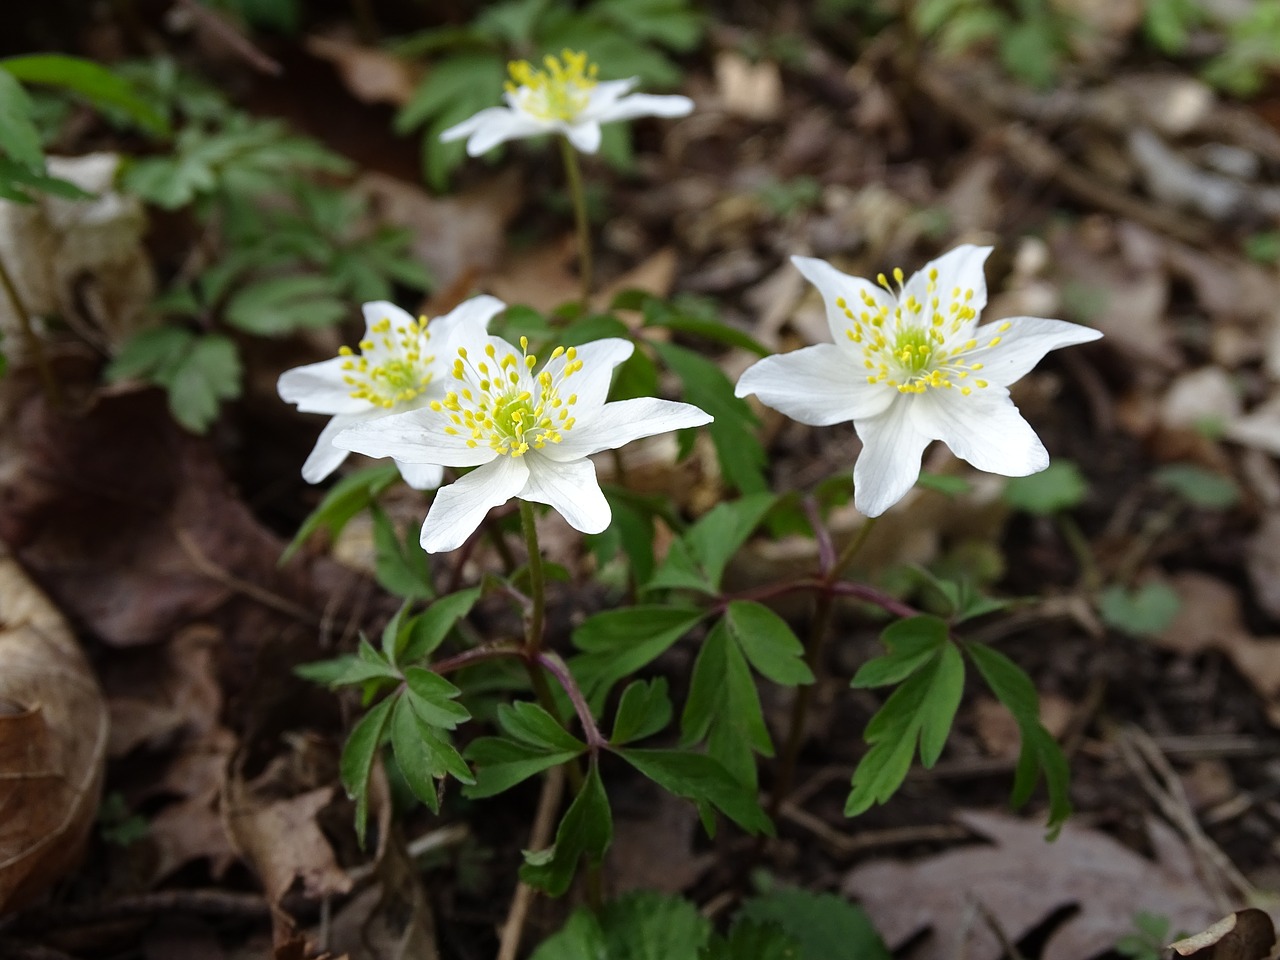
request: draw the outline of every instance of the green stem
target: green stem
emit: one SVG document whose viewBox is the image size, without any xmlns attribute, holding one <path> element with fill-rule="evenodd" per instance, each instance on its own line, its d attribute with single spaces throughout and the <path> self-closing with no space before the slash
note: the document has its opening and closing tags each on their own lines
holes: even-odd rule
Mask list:
<svg viewBox="0 0 1280 960">
<path fill-rule="evenodd" d="M 531 604 L 525 623 L 525 655 L 531 660 L 537 656 L 541 649 L 545 627 L 545 577 L 536 528 L 536 522 L 532 504 L 522 499 L 519 503 L 521 520 L 527 548 Z"/>
<path fill-rule="evenodd" d="M 804 728 L 813 693 L 820 683 L 825 649 L 831 625 L 835 592 L 829 588 L 838 581 L 865 544 L 876 524 L 876 518 L 867 518 L 858 532 L 828 570 L 824 571 L 820 582 L 825 588 L 817 595 L 813 620 L 805 652 L 805 660 L 815 678 L 811 684 L 797 688 L 791 711 L 787 736 L 770 800 L 770 814 L 776 820 L 782 804 L 792 789 L 799 753 L 804 741 Z"/>
<path fill-rule="evenodd" d="M 12 304 L 22 332 L 25 344 L 41 380 L 47 399 L 54 408 L 61 408 L 63 398 L 59 384 L 45 355 L 41 341 L 35 331 L 32 319 L 21 297 L 2 257 L 0 257 L 0 282 Z"/>
<path fill-rule="evenodd" d="M 576 151 L 567 138 L 560 136 L 561 152 L 571 199 L 573 205 L 578 243 L 580 283 L 583 304 L 585 308 L 589 300 L 592 283 L 592 252 L 583 181 Z"/>
</svg>

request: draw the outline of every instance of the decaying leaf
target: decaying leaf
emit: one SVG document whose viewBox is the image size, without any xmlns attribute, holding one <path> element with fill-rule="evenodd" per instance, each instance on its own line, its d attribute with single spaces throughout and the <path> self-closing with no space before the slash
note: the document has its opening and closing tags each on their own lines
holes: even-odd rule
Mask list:
<svg viewBox="0 0 1280 960">
<path fill-rule="evenodd" d="M 998 937 L 979 917 L 987 912 L 1011 942 L 1015 943 L 1063 907 L 1079 908 L 1050 933 L 1042 954 L 1043 960 L 1084 960 L 1104 952 L 1132 929 L 1134 913 L 1145 911 L 1169 917 L 1174 928 L 1195 929 L 1212 921 L 1211 895 L 1202 888 L 1185 845 L 1169 827 L 1153 819 L 1148 829 L 1157 860 L 1150 861 L 1100 832 L 1069 822 L 1054 843 L 1046 842 L 1042 826 L 1000 814 L 970 811 L 957 814 L 958 820 L 994 844 L 966 847 L 914 862 L 878 861 L 858 867 L 845 880 L 843 891 L 861 902 L 892 949 L 927 929 L 933 933 L 916 956 L 923 960 L 942 960 L 963 955 L 968 960 L 997 960 L 1006 953 Z"/>
<path fill-rule="evenodd" d="M 1169 948 L 1181 957 L 1191 957 L 1200 960 L 1269 960 L 1276 942 L 1274 925 L 1268 913 L 1256 908 L 1249 908 L 1234 913 L 1212 925 L 1202 932 L 1170 944 Z"/>
<path fill-rule="evenodd" d="M 107 710 L 95 678 L 62 615 L 34 585 L 7 552 L 0 548 L 0 914 L 35 900 L 77 862 L 96 815 L 104 767 L 108 732 Z"/>
</svg>

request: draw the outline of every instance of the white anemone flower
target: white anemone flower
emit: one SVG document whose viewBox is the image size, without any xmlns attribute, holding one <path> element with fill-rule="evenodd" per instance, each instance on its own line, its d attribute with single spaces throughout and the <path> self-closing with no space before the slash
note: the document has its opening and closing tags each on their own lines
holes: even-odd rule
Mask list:
<svg viewBox="0 0 1280 960">
<path fill-rule="evenodd" d="M 928 264 L 905 281 L 901 269 L 893 271 L 894 285 L 881 274 L 877 284 L 844 274 L 818 258 L 792 257 L 793 264 L 821 292 L 834 341 L 763 359 L 742 373 L 735 391 L 738 396 L 755 394 L 763 403 L 803 423 L 820 426 L 852 421 L 864 447 L 854 466 L 855 507 L 866 516 L 878 516 L 902 498 L 918 479 L 923 449 L 936 438 L 979 470 L 1013 477 L 1033 474 L 1049 466 L 1048 452 L 1010 399 L 1007 387 L 1030 371 L 1049 350 L 1099 339 L 1100 331 L 1058 320 L 1022 316 L 978 327 L 978 316 L 987 301 L 983 265 L 992 248 L 963 245 Z"/>
<path fill-rule="evenodd" d="M 493 296 L 478 296 L 464 302 L 448 314 L 429 322 L 425 317 L 416 319 L 394 304 L 379 300 L 362 306 L 367 328 L 357 350 L 343 346 L 337 357 L 285 371 L 278 380 L 279 396 L 303 412 L 327 414 L 332 418 L 322 431 L 301 472 L 305 480 L 314 484 L 328 477 L 347 457 L 350 451 L 334 446 L 334 437 L 356 423 L 405 412 L 445 396 L 444 379 L 448 372 L 448 359 L 460 341 L 470 336 L 483 336 L 490 320 L 506 306 Z M 397 462 L 401 475 L 410 486 L 424 490 L 438 488 L 443 475 L 441 466 L 416 462 Z"/>
<path fill-rule="evenodd" d="M 605 403 L 613 369 L 632 354 L 635 345 L 625 339 L 601 339 L 576 348 L 556 348 L 537 373 L 537 358 L 527 352 L 527 339 L 522 337 L 520 350 L 498 337 L 477 337 L 454 351 L 448 394 L 421 409 L 354 426 L 336 437 L 338 446 L 374 457 L 393 457 L 400 462 L 477 468 L 437 492 L 422 528 L 421 543 L 426 552 L 441 552 L 459 548 L 478 527 L 489 510 L 515 498 L 551 505 L 579 532 L 601 533 L 611 522 L 611 511 L 597 480 L 591 455 L 642 437 L 707 424 L 713 418 L 695 406 L 651 397 Z"/>
<path fill-rule="evenodd" d="M 596 153 L 601 141 L 601 124 L 647 116 L 680 117 L 693 111 L 693 101 L 683 96 L 661 96 L 630 93 L 639 78 L 601 82 L 597 79 L 598 67 L 588 62 L 586 53 L 564 50 L 560 58 L 545 56 L 543 71 L 524 61 L 511 62 L 504 95 L 506 106 L 487 108 L 441 133 L 440 140 L 447 142 L 467 137 L 467 154 L 477 156 L 504 142 L 551 133 L 563 134 L 581 153 Z"/>
</svg>

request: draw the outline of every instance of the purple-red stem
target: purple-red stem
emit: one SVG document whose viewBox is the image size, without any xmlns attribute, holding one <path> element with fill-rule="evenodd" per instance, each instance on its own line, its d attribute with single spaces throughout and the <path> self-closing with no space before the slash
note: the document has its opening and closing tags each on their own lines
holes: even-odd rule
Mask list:
<svg viewBox="0 0 1280 960">
<path fill-rule="evenodd" d="M 589 748 L 593 754 L 608 742 L 600 732 L 586 699 L 566 663 L 556 653 L 545 651 L 537 654 L 536 661 L 557 680 L 569 698 L 580 721 Z"/>
</svg>

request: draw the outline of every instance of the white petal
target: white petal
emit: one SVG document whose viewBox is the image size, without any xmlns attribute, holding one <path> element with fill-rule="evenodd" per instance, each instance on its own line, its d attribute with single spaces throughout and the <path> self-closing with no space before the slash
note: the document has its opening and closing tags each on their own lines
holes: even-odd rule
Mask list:
<svg viewBox="0 0 1280 960">
<path fill-rule="evenodd" d="M 428 328 L 431 337 L 433 353 L 439 349 L 440 344 L 452 343 L 459 335 L 472 333 L 484 335 L 492 318 L 507 307 L 499 298 L 487 295 L 479 295 L 464 301 L 447 314 L 430 321 Z"/>
<path fill-rule="evenodd" d="M 564 400 L 574 393 L 578 396 L 576 412 L 580 417 L 604 403 L 610 386 L 614 369 L 634 353 L 634 342 L 621 338 L 607 338 L 587 343 L 575 348 L 577 360 L 582 361 L 583 367 L 565 380 L 559 390 Z M 556 382 L 561 381 L 565 365 L 568 361 L 566 354 L 546 363 L 545 369 Z"/>
<path fill-rule="evenodd" d="M 877 416 L 899 395 L 896 390 L 884 384 L 871 385 L 866 381 L 861 364 L 848 352 L 833 344 L 818 344 L 785 354 L 766 357 L 745 370 L 735 387 L 735 395 L 741 397 L 754 394 L 766 405 L 802 423 L 821 426 Z"/>
<path fill-rule="evenodd" d="M 522 458 L 499 456 L 491 462 L 480 467 L 437 492 L 421 530 L 421 546 L 429 553 L 449 551 L 461 546 L 478 527 L 490 509 L 505 503 L 523 489 L 529 477 L 529 471 Z"/>
<path fill-rule="evenodd" d="M 579 459 L 603 450 L 616 448 L 638 438 L 706 424 L 714 418 L 694 405 L 653 398 L 638 398 L 604 404 L 597 412 L 565 432 L 561 444 L 549 444 L 537 452 L 542 456 L 562 463 Z"/>
<path fill-rule="evenodd" d="M 964 354 L 965 359 L 982 363 L 983 367 L 976 375 L 998 384 L 1007 385 L 1017 381 L 1028 372 L 1050 351 L 1061 347 L 1093 341 L 1102 337 L 1101 331 L 1060 320 L 1031 317 L 1016 317 L 1002 322 L 983 325 L 976 332 L 977 348 Z M 989 345 L 996 336 L 1001 341 L 994 346 Z M 1012 325 L 1002 331 L 1006 322 Z"/>
<path fill-rule="evenodd" d="M 611 510 L 599 486 L 594 464 L 587 459 L 564 462 L 555 462 L 541 456 L 542 451 L 533 451 L 524 458 L 529 472 L 529 479 L 519 495 L 522 499 L 548 504 L 560 513 L 572 527 L 584 533 L 598 533 L 607 528 L 611 520 Z"/>
<path fill-rule="evenodd" d="M 439 487 L 443 478 L 443 467 L 436 464 L 408 463 L 396 460 L 396 464 L 400 474 L 408 486 L 417 490 L 433 490 Z"/>
<path fill-rule="evenodd" d="M 965 244 L 957 247 L 927 264 L 908 279 L 905 285 L 904 296 L 912 295 L 927 307 L 930 296 L 927 291 L 929 273 L 935 269 L 938 275 L 934 295 L 940 299 L 939 309 L 944 317 L 949 317 L 948 308 L 956 288 L 960 290 L 959 302 L 972 308 L 979 315 L 987 303 L 987 291 L 984 269 L 984 264 L 993 248 Z M 972 297 L 965 301 L 964 296 L 967 291 L 972 291 Z"/>
<path fill-rule="evenodd" d="M 602 114 L 613 108 L 615 104 L 632 90 L 639 81 L 638 76 L 626 79 L 600 82 L 590 89 L 587 104 L 578 115 L 578 120 L 599 120 Z"/>
<path fill-rule="evenodd" d="M 932 438 L 916 429 L 910 409 L 916 397 L 900 396 L 881 416 L 855 422 L 855 428 L 863 443 L 863 449 L 855 463 L 854 474 L 855 508 L 868 517 L 879 516 L 896 503 L 911 489 L 919 475 L 922 452 Z"/>
<path fill-rule="evenodd" d="M 825 303 L 829 328 L 836 343 L 846 342 L 846 333 L 851 327 L 851 323 L 841 308 L 836 305 L 837 299 L 843 299 L 856 315 L 869 310 L 865 305 L 863 295 L 869 295 L 877 305 L 887 307 L 891 316 L 897 304 L 896 299 L 882 288 L 864 279 L 844 274 L 825 261 L 814 258 L 794 256 L 790 259 L 797 268 L 819 291 Z"/>
<path fill-rule="evenodd" d="M 455 467 L 476 466 L 488 462 L 498 455 L 485 443 L 473 448 L 466 446 L 471 434 L 453 423 L 448 412 L 422 408 L 404 413 L 394 414 L 356 425 L 338 435 L 334 440 L 335 446 L 373 457 L 390 457 L 405 463 L 436 464 Z M 458 430 L 456 434 L 445 433 L 448 428 Z"/>
<path fill-rule="evenodd" d="M 348 455 L 348 451 L 334 446 L 333 442 L 337 435 L 350 426 L 353 421 L 351 417 L 335 416 L 329 421 L 321 432 L 313 449 L 302 466 L 302 478 L 309 483 L 320 483 L 341 465 Z"/>
<path fill-rule="evenodd" d="M 598 150 L 601 140 L 601 131 L 599 121 L 588 120 L 567 125 L 564 130 L 565 135 L 573 146 L 582 153 L 593 154 Z"/>
<path fill-rule="evenodd" d="M 370 339 L 373 326 L 385 319 L 390 321 L 393 328 L 400 327 L 412 327 L 416 325 L 416 319 L 396 304 L 386 301 L 373 301 L 363 304 L 362 312 L 366 325 L 365 339 Z"/>
<path fill-rule="evenodd" d="M 1035 473 L 1049 466 L 1049 457 L 1039 438 L 1008 397 L 1002 394 L 989 395 L 976 391 L 967 398 L 954 390 L 933 390 L 912 398 L 911 413 L 916 428 L 931 437 L 942 440 L 957 456 L 983 471 L 1013 477 Z"/>
<path fill-rule="evenodd" d="M 470 119 L 441 133 L 441 140 L 453 140 L 468 135 L 467 152 L 470 156 L 479 156 L 501 143 L 514 139 L 526 138 L 547 132 L 549 125 L 526 114 L 502 107 L 492 107 L 481 111 Z"/>
<path fill-rule="evenodd" d="M 594 117 L 601 123 L 611 122 L 649 116 L 662 117 L 682 117 L 692 112 L 695 104 L 690 98 L 677 95 L 664 95 L 632 94 L 599 111 Z"/>
<path fill-rule="evenodd" d="M 285 402 L 295 404 L 301 412 L 331 414 L 349 414 L 369 410 L 369 402 L 351 396 L 351 386 L 342 379 L 347 373 L 342 366 L 348 359 L 340 356 L 323 361 L 290 369 L 280 375 L 277 386 L 278 393 Z"/>
</svg>

